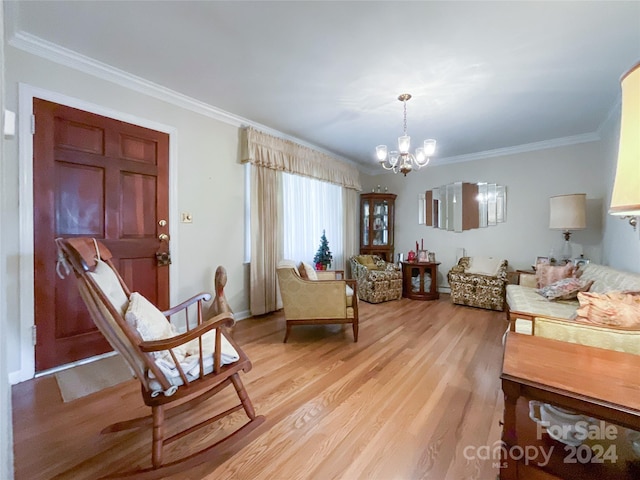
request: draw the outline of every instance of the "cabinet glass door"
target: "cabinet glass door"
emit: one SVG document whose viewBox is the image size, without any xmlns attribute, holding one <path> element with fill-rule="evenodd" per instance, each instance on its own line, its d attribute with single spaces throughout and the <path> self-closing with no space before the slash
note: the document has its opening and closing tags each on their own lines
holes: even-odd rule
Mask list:
<svg viewBox="0 0 640 480">
<path fill-rule="evenodd" d="M 385 199 L 380 201 L 374 201 L 373 212 L 373 230 L 374 232 L 373 245 L 381 245 L 385 246 L 389 244 L 389 208 L 388 203 Z"/>
<path fill-rule="evenodd" d="M 363 213 L 362 218 L 363 226 L 361 231 L 363 236 L 362 241 L 362 245 L 369 245 L 369 232 L 370 206 L 368 201 L 363 204 Z"/>
</svg>

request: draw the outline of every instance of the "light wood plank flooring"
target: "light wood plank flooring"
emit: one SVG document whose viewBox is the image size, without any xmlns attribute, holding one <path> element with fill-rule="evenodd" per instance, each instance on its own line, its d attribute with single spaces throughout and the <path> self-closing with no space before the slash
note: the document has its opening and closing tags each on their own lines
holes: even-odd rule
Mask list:
<svg viewBox="0 0 640 480">
<path fill-rule="evenodd" d="M 494 479 L 498 471 L 493 460 L 471 459 L 474 448 L 499 442 L 503 403 L 499 379 L 502 354 L 501 337 L 507 326 L 504 313 L 451 305 L 447 294 L 438 301 L 426 302 L 405 299 L 376 305 L 360 302 L 360 342 L 354 343 L 350 326 L 294 326 L 289 342 L 283 345 L 284 319 L 281 313 L 240 321 L 232 332 L 252 360 L 254 369 L 242 377 L 258 414 L 267 416 L 266 423 L 237 445 L 233 453 L 170 478 L 183 480 L 196 479 L 346 479 Z M 63 403 L 53 375 L 13 386 L 13 402 L 16 480 L 59 479 L 92 479 L 139 464 L 147 466 L 150 462 L 150 433 L 149 429 L 101 435 L 100 430 L 111 423 L 146 413 L 136 379 L 68 403 Z M 237 412 L 221 425 L 206 430 L 206 441 L 243 423 L 247 418 Z M 213 412 L 236 401 L 230 388 L 202 407 L 203 413 Z M 203 440 L 197 434 L 173 445 L 167 456 L 184 455 L 192 444 Z"/>
</svg>

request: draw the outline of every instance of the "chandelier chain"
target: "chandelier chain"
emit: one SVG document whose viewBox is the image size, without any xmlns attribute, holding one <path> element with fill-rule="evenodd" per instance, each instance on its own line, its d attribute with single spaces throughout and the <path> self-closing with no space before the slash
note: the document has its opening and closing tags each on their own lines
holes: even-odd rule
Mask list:
<svg viewBox="0 0 640 480">
<path fill-rule="evenodd" d="M 404 108 L 404 120 L 403 125 L 404 133 L 405 137 L 407 134 L 407 100 L 403 100 Z"/>
</svg>

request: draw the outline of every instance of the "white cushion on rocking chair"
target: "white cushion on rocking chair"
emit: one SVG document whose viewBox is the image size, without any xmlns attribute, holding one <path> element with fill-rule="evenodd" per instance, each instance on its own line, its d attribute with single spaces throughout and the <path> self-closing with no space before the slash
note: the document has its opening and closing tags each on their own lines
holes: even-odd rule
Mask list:
<svg viewBox="0 0 640 480">
<path fill-rule="evenodd" d="M 131 325 L 135 327 L 145 341 L 166 339 L 178 335 L 176 328 L 168 320 L 160 310 L 139 293 L 133 292 L 130 297 L 125 319 Z M 197 379 L 200 373 L 200 367 L 199 363 L 200 355 L 199 342 L 197 338 L 173 349 L 178 362 L 190 381 Z M 178 386 L 184 384 L 175 363 L 167 350 L 159 352 L 154 352 L 155 362 L 172 385 Z M 203 365 L 204 375 L 210 374 L 213 370 L 213 353 L 215 349 L 215 338 L 216 330 L 214 329 L 202 335 Z M 221 339 L 221 364 L 223 365 L 239 361 L 239 355 L 229 341 L 222 334 Z M 152 380 L 151 385 L 154 390 L 161 389 L 159 382 Z"/>
<path fill-rule="evenodd" d="M 128 323 L 137 329 L 144 341 L 151 341 L 169 338 L 176 335 L 175 327 L 169 321 L 159 309 L 143 296 L 137 292 L 133 292 L 130 297 L 128 306 L 125 317 Z"/>
<path fill-rule="evenodd" d="M 199 376 L 199 343 L 197 338 L 184 345 L 187 355 L 181 360 L 179 360 L 180 365 L 187 375 L 195 377 Z M 204 360 L 205 374 L 210 373 L 207 369 L 213 366 L 213 353 L 215 349 L 215 339 L 216 329 L 206 332 L 202 337 L 202 346 L 204 354 Z M 221 337 L 221 364 L 224 365 L 238 361 L 240 356 L 223 334 Z M 178 371 L 172 359 L 165 357 L 156 361 L 156 363 L 163 371 L 167 377 L 179 377 Z"/>
<path fill-rule="evenodd" d="M 199 346 L 198 339 L 194 339 L 184 345 L 189 353 L 185 358 L 179 361 L 180 366 L 184 371 L 189 382 L 196 380 L 200 376 L 199 353 Z M 202 337 L 203 342 L 203 375 L 207 375 L 213 372 L 214 363 L 213 354 L 215 346 L 215 339 L 216 329 L 206 332 Z M 155 361 L 165 376 L 169 383 L 177 387 L 183 385 L 183 380 L 180 376 L 179 372 L 170 356 L 159 358 Z M 236 362 L 240 358 L 236 350 L 226 338 L 223 334 L 221 337 L 221 364 L 224 365 Z M 150 386 L 154 391 L 158 392 L 162 391 L 161 383 L 154 379 L 150 371 Z"/>
<path fill-rule="evenodd" d="M 143 296 L 137 292 L 133 292 L 130 296 L 129 303 L 125 316 L 125 320 L 136 329 L 144 341 L 152 341 L 170 338 L 178 334 L 177 330 L 173 326 L 159 309 Z M 186 354 L 184 347 L 181 346 L 174 349 L 174 353 L 178 356 L 180 362 Z M 167 350 L 159 352 L 153 352 L 154 357 L 171 359 L 170 355 Z"/>
</svg>

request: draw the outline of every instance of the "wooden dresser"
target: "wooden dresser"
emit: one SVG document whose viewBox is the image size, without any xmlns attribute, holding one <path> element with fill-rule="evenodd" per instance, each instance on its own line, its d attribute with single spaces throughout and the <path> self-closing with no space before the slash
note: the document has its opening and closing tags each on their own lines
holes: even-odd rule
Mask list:
<svg viewBox="0 0 640 480">
<path fill-rule="evenodd" d="M 500 479 L 511 479 L 620 480 L 640 479 L 640 456 L 632 451 L 628 436 L 629 428 L 640 432 L 640 355 L 619 352 L 509 332 L 506 339 L 501 379 L 505 400 L 504 421 L 502 439 L 504 443 L 500 467 Z M 581 445 L 572 447 L 551 438 L 545 429 L 529 418 L 529 400 L 537 400 L 593 417 L 598 421 L 587 439 Z M 529 457 L 538 456 L 528 460 L 518 454 L 529 451 Z M 543 458 L 542 452 L 551 452 L 546 462 Z M 610 426 L 606 435 L 604 426 Z"/>
</svg>

